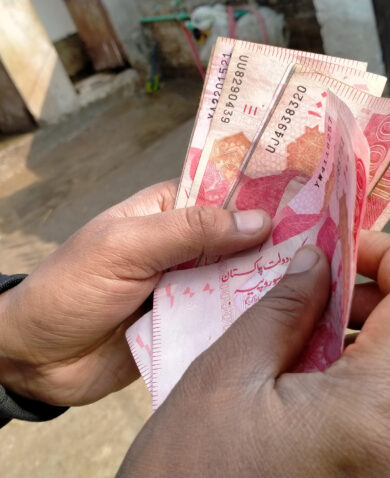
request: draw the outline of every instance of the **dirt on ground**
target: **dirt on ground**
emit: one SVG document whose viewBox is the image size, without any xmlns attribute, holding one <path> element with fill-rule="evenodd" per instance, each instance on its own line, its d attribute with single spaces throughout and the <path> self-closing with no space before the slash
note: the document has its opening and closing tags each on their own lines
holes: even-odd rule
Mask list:
<svg viewBox="0 0 390 478">
<path fill-rule="evenodd" d="M 200 82 L 187 80 L 168 82 L 157 94 L 149 95 L 141 93 L 130 98 L 120 92 L 109 98 L 82 110 L 60 124 L 44 128 L 34 133 L 4 140 L 0 144 L 0 164 L 0 169 L 6 172 L 0 180 L 0 270 L 4 273 L 28 273 L 77 229 L 101 211 L 151 184 L 180 175 L 199 99 Z M 132 385 L 92 405 L 71 409 L 54 421 L 43 423 L 29 423 L 14 420 L 0 431 L 0 478 L 11 477 L 109 477 L 114 475 L 130 444 L 151 413 L 151 399 L 141 379 Z"/>
</svg>

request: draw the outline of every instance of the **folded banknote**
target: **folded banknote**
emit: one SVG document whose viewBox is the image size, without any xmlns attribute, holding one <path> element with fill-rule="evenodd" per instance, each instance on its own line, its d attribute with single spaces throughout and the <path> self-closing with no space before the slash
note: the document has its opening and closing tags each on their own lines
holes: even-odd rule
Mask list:
<svg viewBox="0 0 390 478">
<path fill-rule="evenodd" d="M 367 65 L 349 60 L 220 38 L 215 46 L 209 65 L 176 199 L 176 208 L 205 205 L 234 210 L 265 209 L 273 219 L 273 230 L 265 244 L 230 257 L 201 257 L 164 274 L 154 293 L 153 309 L 127 330 L 126 336 L 139 369 L 153 397 L 154 409 L 160 405 L 194 359 L 220 337 L 240 315 L 257 302 L 280 281 L 296 251 L 305 244 L 320 246 L 327 255 L 331 268 L 331 295 L 328 305 L 296 367 L 296 371 L 324 370 L 340 356 L 351 304 L 356 272 L 357 245 L 360 228 L 380 229 L 390 216 L 390 99 L 380 98 L 387 79 L 365 71 Z"/>
</svg>

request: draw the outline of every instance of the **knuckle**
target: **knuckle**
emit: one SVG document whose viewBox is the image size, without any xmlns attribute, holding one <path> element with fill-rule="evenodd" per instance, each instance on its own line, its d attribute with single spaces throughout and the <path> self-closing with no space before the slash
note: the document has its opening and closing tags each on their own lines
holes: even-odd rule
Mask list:
<svg viewBox="0 0 390 478">
<path fill-rule="evenodd" d="M 85 245 L 89 251 L 106 246 L 112 242 L 113 229 L 112 225 L 114 221 L 103 221 L 96 218 L 75 233 L 72 237 L 81 243 L 79 244 Z"/>
<path fill-rule="evenodd" d="M 308 291 L 297 287 L 287 281 L 272 289 L 259 304 L 267 310 L 265 317 L 273 320 L 277 320 L 288 327 L 295 327 L 295 320 L 310 303 L 310 295 Z"/>
<path fill-rule="evenodd" d="M 185 209 L 186 222 L 191 229 L 197 231 L 203 235 L 207 235 L 210 231 L 214 231 L 217 226 L 217 220 L 215 212 L 215 209 L 208 207 L 202 207 L 196 206 L 191 208 Z"/>
<path fill-rule="evenodd" d="M 118 241 L 121 235 L 121 231 L 117 219 L 112 221 L 105 221 L 104 223 L 98 224 L 94 231 L 91 231 L 91 237 L 101 249 L 108 251 L 118 246 Z"/>
</svg>

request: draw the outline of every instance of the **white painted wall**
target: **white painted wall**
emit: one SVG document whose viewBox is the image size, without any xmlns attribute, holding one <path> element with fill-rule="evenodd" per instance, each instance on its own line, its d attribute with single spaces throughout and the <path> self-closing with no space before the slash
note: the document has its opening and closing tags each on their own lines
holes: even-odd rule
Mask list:
<svg viewBox="0 0 390 478">
<path fill-rule="evenodd" d="M 141 71 L 147 71 L 150 63 L 150 45 L 143 29 L 138 22 L 141 16 L 137 1 L 132 0 L 102 0 L 102 3 L 106 9 L 118 39 L 119 39 L 131 65 Z"/>
<path fill-rule="evenodd" d="M 32 4 L 32 0 L 1 0 L 0 31 L 0 59 L 21 96 L 26 106 L 35 119 L 40 123 L 57 121 L 62 115 L 70 112 L 78 107 L 78 98 L 53 45 Z"/>
<path fill-rule="evenodd" d="M 68 36 L 68 35 L 76 33 L 76 27 L 71 17 L 63 0 L 31 0 L 51 40 L 55 42 Z"/>
<path fill-rule="evenodd" d="M 384 74 L 385 70 L 383 60 L 380 42 L 377 30 L 375 14 L 371 0 L 314 0 L 317 16 L 321 29 L 325 53 L 331 55 L 354 59 L 368 62 L 368 70 L 378 74 Z"/>
</svg>

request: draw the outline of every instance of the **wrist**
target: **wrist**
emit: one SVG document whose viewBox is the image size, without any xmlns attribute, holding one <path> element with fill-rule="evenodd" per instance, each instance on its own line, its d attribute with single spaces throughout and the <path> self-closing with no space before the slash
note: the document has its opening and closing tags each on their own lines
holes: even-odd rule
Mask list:
<svg viewBox="0 0 390 478">
<path fill-rule="evenodd" d="M 22 339 L 20 331 L 19 314 L 18 310 L 23 306 L 23 301 L 20 295 L 21 285 L 18 285 L 4 292 L 0 296 L 0 384 L 10 391 L 27 398 L 34 398 L 29 386 L 26 370 L 29 366 L 28 359 L 28 353 Z"/>
</svg>

